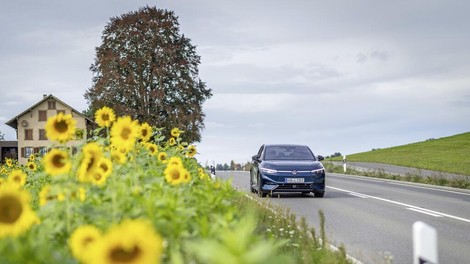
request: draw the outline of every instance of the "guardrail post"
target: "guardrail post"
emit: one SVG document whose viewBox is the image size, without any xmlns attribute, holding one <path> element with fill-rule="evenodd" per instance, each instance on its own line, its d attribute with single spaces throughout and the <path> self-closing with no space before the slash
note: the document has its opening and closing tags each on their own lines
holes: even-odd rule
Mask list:
<svg viewBox="0 0 470 264">
<path fill-rule="evenodd" d="M 413 224 L 413 264 L 438 264 L 438 256 L 437 237 L 437 233 L 436 229 L 430 226 L 423 222 L 418 221 Z"/>
<path fill-rule="evenodd" d="M 343 155 L 343 167 L 344 173 L 345 173 L 347 169 L 346 160 L 346 155 Z"/>
</svg>

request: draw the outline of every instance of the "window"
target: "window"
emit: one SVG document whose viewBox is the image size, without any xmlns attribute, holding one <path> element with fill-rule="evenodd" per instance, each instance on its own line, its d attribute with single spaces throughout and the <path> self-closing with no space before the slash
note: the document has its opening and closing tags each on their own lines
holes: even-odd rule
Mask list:
<svg viewBox="0 0 470 264">
<path fill-rule="evenodd" d="M 57 114 L 61 113 L 65 115 L 66 113 L 66 111 L 64 110 L 57 110 Z"/>
<path fill-rule="evenodd" d="M 56 108 L 56 102 L 54 101 L 48 101 L 48 109 L 51 110 L 55 110 Z"/>
<path fill-rule="evenodd" d="M 38 150 L 39 148 L 38 153 L 40 153 L 43 157 L 47 152 L 47 148 L 45 147 L 39 147 Z"/>
<path fill-rule="evenodd" d="M 32 147 L 24 147 L 26 148 L 22 148 L 22 157 L 27 158 L 28 158 L 33 154 L 34 150 L 34 148 Z"/>
<path fill-rule="evenodd" d="M 39 129 L 39 140 L 47 140 L 46 133 L 45 129 Z"/>
<path fill-rule="evenodd" d="M 39 110 L 38 113 L 38 121 L 47 121 L 47 111 L 45 110 Z"/>
<path fill-rule="evenodd" d="M 33 140 L 33 129 L 25 129 L 25 140 Z"/>
</svg>

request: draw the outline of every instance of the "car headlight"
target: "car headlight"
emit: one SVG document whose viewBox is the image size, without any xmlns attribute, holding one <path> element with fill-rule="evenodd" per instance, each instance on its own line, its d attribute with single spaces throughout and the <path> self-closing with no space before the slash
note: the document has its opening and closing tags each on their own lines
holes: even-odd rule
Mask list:
<svg viewBox="0 0 470 264">
<path fill-rule="evenodd" d="M 310 171 L 313 173 L 311 174 L 323 174 L 324 172 L 324 168 L 319 169 L 314 170 Z"/>
<path fill-rule="evenodd" d="M 272 174 L 277 173 L 277 170 L 264 168 L 261 168 L 260 170 L 265 173 Z"/>
</svg>

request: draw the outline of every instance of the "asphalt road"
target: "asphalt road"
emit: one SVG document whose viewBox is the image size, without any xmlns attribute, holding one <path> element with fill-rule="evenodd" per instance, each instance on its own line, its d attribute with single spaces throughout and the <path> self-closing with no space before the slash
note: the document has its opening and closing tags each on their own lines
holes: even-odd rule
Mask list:
<svg viewBox="0 0 470 264">
<path fill-rule="evenodd" d="M 316 198 L 299 194 L 287 194 L 275 195 L 271 198 L 259 198 L 268 199 L 274 204 L 290 208 L 290 211 L 300 217 L 305 217 L 310 225 L 319 232 L 319 210 L 323 210 L 326 220 L 326 233 L 328 241 L 335 246 L 344 245 L 348 254 L 364 263 L 413 263 L 412 254 L 412 226 L 415 221 L 422 221 L 435 228 L 438 234 L 438 256 L 440 263 L 470 263 L 470 191 L 438 187 L 349 175 L 328 173 L 326 177 L 327 188 L 325 198 Z M 217 171 L 217 177 L 226 179 L 233 178 L 233 185 L 249 194 L 249 172 L 227 172 Z"/>
</svg>

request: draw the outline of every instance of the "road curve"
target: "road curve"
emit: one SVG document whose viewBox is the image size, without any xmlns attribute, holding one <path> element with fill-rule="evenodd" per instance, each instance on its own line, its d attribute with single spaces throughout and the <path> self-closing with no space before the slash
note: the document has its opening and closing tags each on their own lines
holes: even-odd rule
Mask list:
<svg viewBox="0 0 470 264">
<path fill-rule="evenodd" d="M 319 230 L 319 220 L 318 211 L 323 210 L 326 220 L 326 231 L 329 242 L 337 246 L 344 244 L 349 255 L 365 263 L 412 263 L 412 224 L 417 221 L 422 221 L 436 228 L 438 235 L 438 254 L 440 263 L 470 263 L 470 191 L 364 177 L 340 174 L 328 173 L 326 194 L 324 198 L 316 198 L 312 196 L 303 196 L 299 194 L 284 194 L 269 198 L 272 203 L 286 207 L 299 217 L 305 217 L 310 225 Z M 234 186 L 249 193 L 249 172 L 226 172 L 218 171 L 216 176 L 225 179 L 232 178 Z"/>
</svg>

